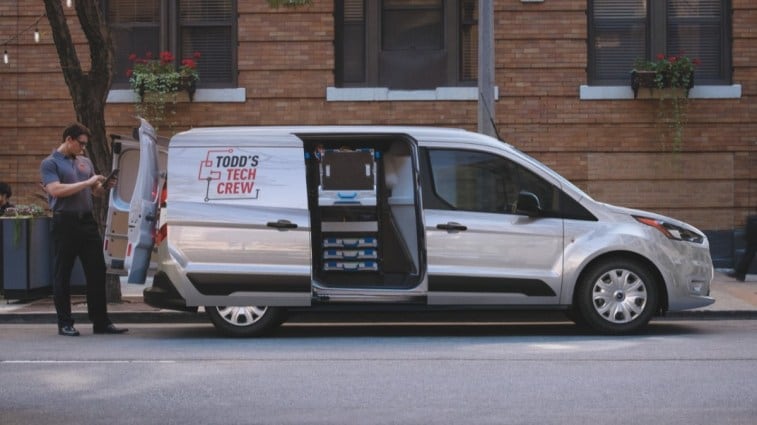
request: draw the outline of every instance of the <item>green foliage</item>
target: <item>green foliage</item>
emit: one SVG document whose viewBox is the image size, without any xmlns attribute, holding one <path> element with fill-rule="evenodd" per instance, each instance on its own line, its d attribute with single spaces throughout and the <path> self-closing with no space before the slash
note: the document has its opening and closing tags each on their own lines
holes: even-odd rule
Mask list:
<svg viewBox="0 0 757 425">
<path fill-rule="evenodd" d="M 46 216 L 46 213 L 44 209 L 37 205 L 32 204 L 28 205 L 16 205 L 15 207 L 11 207 L 7 208 L 3 216 L 13 218 L 25 218 Z"/>
<path fill-rule="evenodd" d="M 165 51 L 160 53 L 160 59 L 154 59 L 151 52 L 147 52 L 144 59 L 133 53 L 128 57 L 132 64 L 132 68 L 126 71 L 132 89 L 142 97 L 145 92 L 170 93 L 186 89 L 191 85 L 195 85 L 199 78 L 196 61 L 200 58 L 200 52 L 195 52 L 192 59 L 183 59 L 180 66 L 176 68 L 175 58 L 171 52 Z"/>
<path fill-rule="evenodd" d="M 655 71 L 655 85 L 659 88 L 666 88 L 668 87 L 690 89 L 693 85 L 693 76 L 695 68 L 701 62 L 697 59 L 692 59 L 685 55 L 673 56 L 666 56 L 662 54 L 658 54 L 655 61 L 649 61 L 641 59 L 637 59 L 634 64 L 634 69 L 638 71 Z"/>
<path fill-rule="evenodd" d="M 663 139 L 671 138 L 674 152 L 682 150 L 683 132 L 687 120 L 688 98 L 688 90 L 695 84 L 693 79 L 695 69 L 700 63 L 699 59 L 692 59 L 686 55 L 668 56 L 659 53 L 654 61 L 639 59 L 635 60 L 633 73 L 635 80 L 634 90 L 638 90 L 639 85 L 671 90 L 661 90 L 661 94 L 659 99 L 658 116 L 659 121 L 665 125 L 669 131 L 661 133 Z M 636 74 L 640 71 L 654 72 L 654 81 L 646 82 Z"/>
<path fill-rule="evenodd" d="M 128 57 L 133 66 L 126 71 L 132 90 L 140 97 L 135 107 L 138 115 L 147 119 L 157 126 L 165 121 L 167 110 L 166 106 L 177 102 L 177 93 L 181 91 L 187 91 L 191 102 L 195 91 L 197 82 L 200 78 L 197 68 L 197 62 L 201 56 L 200 52 L 195 52 L 192 58 L 183 59 L 177 68 L 174 55 L 169 51 L 160 52 L 159 58 L 155 60 L 151 52 L 146 52 L 144 59 L 133 53 Z"/>
</svg>

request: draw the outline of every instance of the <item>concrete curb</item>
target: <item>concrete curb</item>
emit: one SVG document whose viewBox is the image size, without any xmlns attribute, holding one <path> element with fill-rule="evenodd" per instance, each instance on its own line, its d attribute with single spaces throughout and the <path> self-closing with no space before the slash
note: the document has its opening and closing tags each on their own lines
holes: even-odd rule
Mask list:
<svg viewBox="0 0 757 425">
<path fill-rule="evenodd" d="M 360 313 L 346 312 L 296 312 L 290 315 L 288 322 L 301 323 L 359 323 L 364 322 L 401 323 L 412 322 L 416 323 L 451 322 L 495 323 L 569 321 L 563 313 L 554 311 L 542 312 L 537 311 L 531 312 L 508 311 L 496 312 L 437 312 L 425 313 L 395 312 L 391 313 L 375 312 Z M 108 314 L 114 323 L 151 324 L 190 324 L 197 323 L 210 324 L 209 320 L 205 313 L 190 313 L 166 311 L 156 312 L 112 312 Z M 697 311 L 669 312 L 665 316 L 653 318 L 653 322 L 670 320 L 757 320 L 757 311 L 745 310 L 723 310 L 717 311 L 699 310 Z M 0 324 L 53 324 L 57 321 L 55 313 L 45 312 L 29 312 L 25 313 L 0 314 Z M 79 324 L 90 323 L 86 313 L 73 313 L 74 319 Z"/>
</svg>

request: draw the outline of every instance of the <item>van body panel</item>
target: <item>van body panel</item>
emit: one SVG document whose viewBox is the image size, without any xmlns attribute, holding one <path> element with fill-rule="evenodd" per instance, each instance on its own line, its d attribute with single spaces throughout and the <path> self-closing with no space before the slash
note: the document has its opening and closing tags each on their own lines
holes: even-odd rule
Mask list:
<svg viewBox="0 0 757 425">
<path fill-rule="evenodd" d="M 187 299 L 188 305 L 233 305 L 238 302 L 273 305 L 288 303 L 301 306 L 309 304 L 311 297 L 311 273 L 310 227 L 305 180 L 305 172 L 302 141 L 292 135 L 260 134 L 226 138 L 200 137 L 184 133 L 175 137 L 176 147 L 172 143 L 168 169 L 170 179 L 166 207 L 161 212 L 161 221 L 167 228 L 167 250 L 172 260 L 162 266 L 176 269 L 185 284 L 177 286 L 178 292 Z"/>
<path fill-rule="evenodd" d="M 482 293 L 487 303 L 506 304 L 512 301 L 512 293 L 541 298 L 533 301 L 542 305 L 546 299 L 550 305 L 558 303 L 562 285 L 563 233 L 561 219 L 531 219 L 522 216 L 502 214 L 489 214 L 451 211 L 425 210 L 427 248 L 429 267 L 429 303 L 437 303 L 435 292 L 473 292 Z M 438 229 L 448 223 L 458 223 L 467 229 L 462 231 Z"/>
</svg>

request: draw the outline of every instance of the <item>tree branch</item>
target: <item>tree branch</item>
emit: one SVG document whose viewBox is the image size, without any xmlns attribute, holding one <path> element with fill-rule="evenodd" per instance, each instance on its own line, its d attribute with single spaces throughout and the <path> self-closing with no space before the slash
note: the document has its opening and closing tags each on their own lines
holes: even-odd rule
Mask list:
<svg viewBox="0 0 757 425">
<path fill-rule="evenodd" d="M 81 67 L 65 16 L 61 0 L 44 0 L 46 14 L 51 27 L 54 43 L 55 43 L 64 78 L 72 96 L 79 91 L 82 77 L 82 72 Z"/>
<path fill-rule="evenodd" d="M 95 91 L 103 95 L 101 100 L 104 102 L 111 84 L 112 74 L 112 70 L 111 65 L 114 54 L 113 48 L 110 38 L 110 34 L 106 27 L 97 1 L 93 0 L 78 0 L 76 3 L 76 12 L 82 29 L 89 43 L 91 66 L 89 76 L 89 81 Z"/>
</svg>

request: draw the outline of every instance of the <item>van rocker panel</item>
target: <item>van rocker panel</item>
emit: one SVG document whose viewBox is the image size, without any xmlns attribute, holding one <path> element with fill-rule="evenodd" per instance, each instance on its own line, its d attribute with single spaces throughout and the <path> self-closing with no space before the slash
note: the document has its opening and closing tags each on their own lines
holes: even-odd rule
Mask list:
<svg viewBox="0 0 757 425">
<path fill-rule="evenodd" d="M 275 275 L 222 274 L 214 273 L 188 273 L 187 277 L 192 284 L 202 295 L 213 296 L 225 296 L 241 292 L 273 292 L 294 293 L 299 292 L 310 293 L 311 287 L 311 279 L 307 276 Z"/>
<path fill-rule="evenodd" d="M 428 284 L 430 293 L 439 292 L 465 292 L 496 293 L 500 294 L 509 293 L 522 294 L 528 296 L 556 297 L 556 294 L 548 284 L 539 279 L 517 278 L 493 277 L 456 276 L 446 275 L 429 275 L 429 279 Z"/>
</svg>

